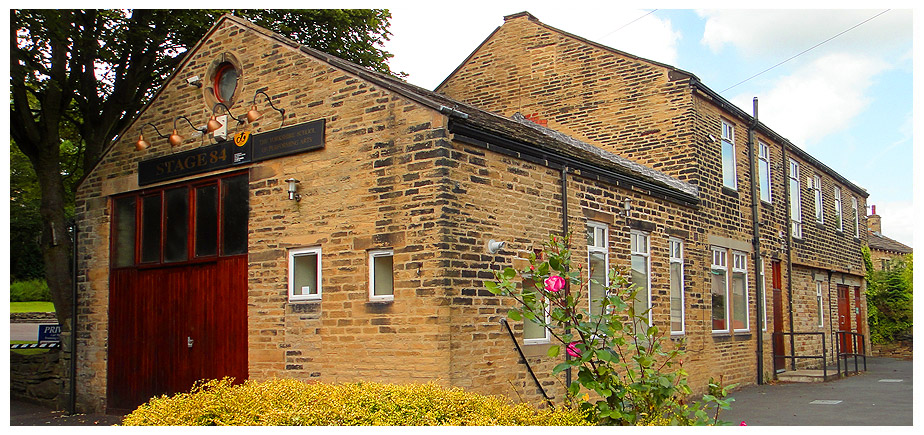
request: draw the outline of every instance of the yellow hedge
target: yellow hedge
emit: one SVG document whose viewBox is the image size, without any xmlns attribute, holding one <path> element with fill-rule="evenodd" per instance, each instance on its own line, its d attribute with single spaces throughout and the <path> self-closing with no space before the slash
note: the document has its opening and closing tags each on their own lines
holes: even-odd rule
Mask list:
<svg viewBox="0 0 924 435">
<path fill-rule="evenodd" d="M 276 426 L 310 425 L 333 426 L 374 425 L 408 425 L 412 426 L 457 425 L 590 425 L 580 411 L 568 409 L 539 410 L 527 404 L 513 404 L 509 399 L 468 393 L 458 388 L 446 388 L 434 384 L 392 385 L 362 382 L 358 383 L 330 384 L 317 383 L 309 384 L 294 380 L 278 379 L 262 382 L 247 381 L 235 386 L 229 378 L 197 384 L 191 392 L 154 398 L 124 418 L 122 425 L 253 425 Z"/>
</svg>

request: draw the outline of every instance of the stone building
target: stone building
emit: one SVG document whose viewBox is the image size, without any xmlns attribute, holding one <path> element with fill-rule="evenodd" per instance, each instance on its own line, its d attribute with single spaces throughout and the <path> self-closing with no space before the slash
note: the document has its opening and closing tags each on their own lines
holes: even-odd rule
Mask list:
<svg viewBox="0 0 924 435">
<path fill-rule="evenodd" d="M 868 244 L 870 251 L 873 267 L 877 270 L 888 270 L 892 261 L 913 253 L 913 248 L 901 243 L 882 234 L 881 216 L 876 213 L 876 207 L 874 204 L 871 208 L 871 214 L 867 216 L 868 230 Z"/>
<path fill-rule="evenodd" d="M 753 115 L 741 110 L 705 85 L 692 73 L 616 50 L 552 27 L 526 12 L 509 16 L 435 91 L 498 114 L 528 113 L 548 127 L 643 164 L 698 187 L 700 195 L 699 223 L 685 243 L 687 289 L 695 300 L 702 291 L 706 300 L 686 307 L 684 326 L 688 355 L 685 365 L 695 382 L 724 375 L 727 382 L 749 383 L 772 378 L 777 371 L 819 364 L 820 360 L 771 357 L 822 355 L 822 347 L 832 363 L 836 346 L 832 344 L 836 330 L 866 332 L 862 247 L 867 237 L 859 210 L 864 210 L 868 193 L 758 121 L 756 100 Z M 626 242 L 611 239 L 613 249 Z"/>
<path fill-rule="evenodd" d="M 837 289 L 862 289 L 860 247 L 867 233 L 854 232 L 866 193 L 698 82 L 692 74 L 616 51 L 549 27 L 525 13 L 511 16 L 434 92 L 321 53 L 235 17 L 221 17 L 82 181 L 78 189 L 78 404 L 81 410 L 129 409 L 155 395 L 187 390 L 196 379 L 226 376 L 254 379 L 289 377 L 311 381 L 435 382 L 537 402 L 540 397 L 502 323 L 511 302 L 488 293 L 481 284 L 503 266 L 518 266 L 553 233 L 573 232 L 577 251 L 590 264 L 633 267 L 652 321 L 689 352 L 683 364 L 699 391 L 709 377 L 748 384 L 773 377 L 772 332 L 822 332 L 829 337 L 836 329 Z M 511 321 L 524 353 L 550 396 L 563 394 L 562 382 L 547 375 L 559 361 L 545 356 L 550 341 L 543 331 Z M 749 133 L 768 149 L 769 200 L 757 203 L 748 157 Z M 807 181 L 818 177 L 825 223 L 790 217 L 790 198 L 809 211 L 815 203 Z M 810 354 L 817 344 L 800 336 L 779 342 L 781 355 Z M 762 282 L 772 283 L 772 297 L 763 298 Z M 732 166 L 723 165 L 722 149 L 729 149 Z M 489 249 L 491 240 L 505 242 L 501 250 Z M 754 266 L 766 262 L 766 275 Z"/>
</svg>

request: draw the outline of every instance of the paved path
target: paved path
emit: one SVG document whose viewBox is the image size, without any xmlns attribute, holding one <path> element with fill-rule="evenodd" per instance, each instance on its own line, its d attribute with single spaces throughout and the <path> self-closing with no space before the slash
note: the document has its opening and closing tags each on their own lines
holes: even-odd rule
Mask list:
<svg viewBox="0 0 924 435">
<path fill-rule="evenodd" d="M 889 358 L 867 358 L 868 371 L 842 379 L 823 383 L 806 384 L 800 383 L 766 385 L 745 387 L 730 395 L 736 399 L 731 405 L 732 409 L 721 413 L 719 419 L 737 424 L 744 420 L 747 425 L 843 426 L 909 426 L 913 424 L 913 362 Z"/>
<path fill-rule="evenodd" d="M 38 329 L 39 323 L 11 323 L 10 338 L 11 340 L 22 341 L 36 341 L 38 336 Z"/>
</svg>

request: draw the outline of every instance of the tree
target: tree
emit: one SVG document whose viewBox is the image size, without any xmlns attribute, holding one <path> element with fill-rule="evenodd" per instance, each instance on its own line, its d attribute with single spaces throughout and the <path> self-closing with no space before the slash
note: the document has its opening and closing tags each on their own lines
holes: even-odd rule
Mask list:
<svg viewBox="0 0 924 435">
<path fill-rule="evenodd" d="M 864 247 L 863 254 L 867 264 L 867 293 L 868 319 L 871 341 L 875 343 L 888 343 L 900 339 L 911 332 L 913 325 L 913 276 L 912 267 L 913 257 L 910 253 L 904 258 L 895 258 L 889 261 L 889 269 L 879 271 L 873 270 L 868 248 Z"/>
<path fill-rule="evenodd" d="M 88 171 L 95 165 L 104 149 L 133 119 L 150 98 L 162 80 L 180 64 L 184 53 L 202 37 L 222 14 L 230 13 L 241 16 L 299 42 L 385 73 L 390 72 L 386 60 L 392 56 L 380 48 L 390 35 L 388 30 L 390 14 L 387 10 L 141 10 L 11 10 L 10 65 L 11 89 L 10 121 L 12 141 L 27 158 L 38 180 L 39 212 L 42 224 L 40 242 L 47 280 L 60 324 L 69 329 L 71 273 L 69 256 L 71 251 L 66 210 L 73 200 L 67 196 L 66 180 L 76 172 L 66 167 L 67 156 L 61 152 L 64 141 L 71 140 L 80 169 Z"/>
</svg>

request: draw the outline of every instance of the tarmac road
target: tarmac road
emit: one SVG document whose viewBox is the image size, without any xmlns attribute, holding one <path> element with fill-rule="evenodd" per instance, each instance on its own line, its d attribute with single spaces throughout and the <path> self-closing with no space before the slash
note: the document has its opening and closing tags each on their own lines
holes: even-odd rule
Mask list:
<svg viewBox="0 0 924 435">
<path fill-rule="evenodd" d="M 909 426 L 913 424 L 913 362 L 890 358 L 867 358 L 868 371 L 837 380 L 823 383 L 794 383 L 743 387 L 730 395 L 736 399 L 731 404 L 731 409 L 721 413 L 719 419 L 737 424 L 743 421 L 749 426 L 762 425 L 801 426 Z"/>
<path fill-rule="evenodd" d="M 39 323 L 11 323 L 10 338 L 11 340 L 20 341 L 36 341 L 38 336 L 38 329 Z"/>
</svg>

